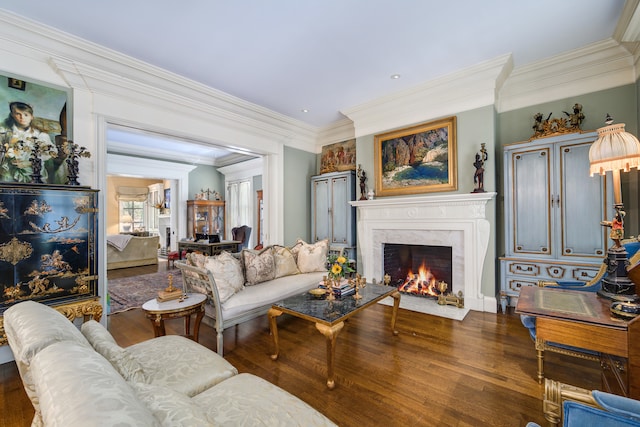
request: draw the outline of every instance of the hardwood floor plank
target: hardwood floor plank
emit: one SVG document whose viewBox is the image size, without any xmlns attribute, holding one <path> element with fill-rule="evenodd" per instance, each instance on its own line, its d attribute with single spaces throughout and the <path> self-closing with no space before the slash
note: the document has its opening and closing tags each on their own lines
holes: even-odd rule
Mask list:
<svg viewBox="0 0 640 427">
<path fill-rule="evenodd" d="M 530 420 L 546 426 L 542 410 L 543 386 L 536 381 L 536 353 L 528 332 L 521 324 L 518 315 L 470 312 L 462 322 L 403 310 L 399 311 L 397 324 L 400 334 L 394 337 L 390 332 L 391 307 L 376 305 L 349 319 L 337 339 L 335 370 L 336 389 L 327 390 L 326 341 L 311 322 L 285 315 L 279 317 L 280 357 L 275 362 L 269 357 L 273 349 L 266 316 L 254 319 L 224 331 L 225 358 L 242 372 L 249 372 L 270 381 L 308 403 L 342 427 L 383 426 L 525 426 Z M 14 363 L 0 366 L 3 402 L 1 427 L 30 426 L 33 410 L 23 390 Z M 600 388 L 600 373 L 598 363 L 547 352 L 545 368 L 548 377 L 589 389 Z M 109 316 L 109 328 L 119 345 L 126 346 L 151 338 L 153 334 L 151 325 L 139 308 Z M 200 333 L 200 344 L 215 350 L 215 331 L 203 323 Z M 167 333 L 182 333 L 183 323 L 181 319 L 167 322 Z M 150 273 L 167 267 L 160 265 L 141 270 Z"/>
</svg>

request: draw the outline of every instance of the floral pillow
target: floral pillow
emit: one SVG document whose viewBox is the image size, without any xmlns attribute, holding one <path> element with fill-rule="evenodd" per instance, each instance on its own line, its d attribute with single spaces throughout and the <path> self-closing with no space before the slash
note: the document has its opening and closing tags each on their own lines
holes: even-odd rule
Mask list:
<svg viewBox="0 0 640 427">
<path fill-rule="evenodd" d="M 281 246 L 274 245 L 272 249 L 274 257 L 275 267 L 275 278 L 291 275 L 298 274 L 301 272 L 298 269 L 296 260 L 293 254 L 289 248 Z"/>
<path fill-rule="evenodd" d="M 313 244 L 310 244 L 300 240 L 296 243 L 301 243 L 298 250 L 297 263 L 298 268 L 301 273 L 317 272 L 322 271 L 327 271 L 326 265 L 329 246 L 328 240 L 324 239 Z"/>
<path fill-rule="evenodd" d="M 220 302 L 224 303 L 236 293 L 244 288 L 244 278 L 242 270 L 242 266 L 239 260 L 229 252 L 224 251 L 216 256 L 206 257 L 204 267 L 211 272 L 214 278 L 218 291 Z"/>
<path fill-rule="evenodd" d="M 243 249 L 242 254 L 245 270 L 245 277 L 246 285 L 249 286 L 274 279 L 276 270 L 274 256 L 271 247 L 268 247 L 259 252 Z"/>
</svg>

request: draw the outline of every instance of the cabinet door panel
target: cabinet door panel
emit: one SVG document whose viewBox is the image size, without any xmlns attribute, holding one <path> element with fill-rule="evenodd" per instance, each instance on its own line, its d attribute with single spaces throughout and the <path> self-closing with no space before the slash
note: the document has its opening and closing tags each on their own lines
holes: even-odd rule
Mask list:
<svg viewBox="0 0 640 427">
<path fill-rule="evenodd" d="M 583 256 L 602 257 L 604 244 L 602 228 L 599 223 L 603 220 L 604 190 L 601 176 L 589 177 L 589 155 L 590 142 L 581 144 L 560 146 L 559 151 L 561 166 L 561 207 L 560 231 L 562 238 L 562 256 Z"/>
<path fill-rule="evenodd" d="M 348 240 L 348 219 L 350 215 L 351 207 L 347 202 L 350 198 L 350 194 L 348 186 L 348 182 L 346 177 L 341 177 L 332 179 L 332 205 L 331 207 L 333 212 L 332 229 L 332 243 L 346 244 Z"/>
<path fill-rule="evenodd" d="M 514 184 L 513 189 L 514 247 L 512 252 L 544 255 L 552 255 L 551 238 L 550 190 L 551 181 L 550 168 L 550 149 L 546 147 L 541 149 L 513 153 L 512 158 Z"/>
<path fill-rule="evenodd" d="M 316 241 L 330 238 L 330 222 L 331 218 L 330 211 L 330 185 L 329 180 L 325 179 L 313 181 L 313 197 L 312 195 L 313 204 L 312 208 L 313 212 L 313 223 L 312 225 L 313 241 Z"/>
</svg>

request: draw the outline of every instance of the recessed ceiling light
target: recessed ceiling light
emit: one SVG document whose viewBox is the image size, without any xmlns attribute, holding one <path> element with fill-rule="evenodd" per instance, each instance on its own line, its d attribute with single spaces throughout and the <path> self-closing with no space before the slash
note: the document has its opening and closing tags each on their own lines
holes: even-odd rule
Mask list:
<svg viewBox="0 0 640 427">
<path fill-rule="evenodd" d="M 392 79 L 398 79 L 402 76 L 399 74 L 393 74 L 389 77 Z"/>
<path fill-rule="evenodd" d="M 304 113 L 308 113 L 309 111 L 309 110 L 305 108 L 305 109 L 300 110 Z"/>
</svg>

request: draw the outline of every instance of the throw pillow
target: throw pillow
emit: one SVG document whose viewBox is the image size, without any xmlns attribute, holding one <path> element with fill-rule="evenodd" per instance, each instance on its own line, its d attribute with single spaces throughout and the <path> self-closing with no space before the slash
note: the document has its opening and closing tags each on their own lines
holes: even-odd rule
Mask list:
<svg viewBox="0 0 640 427">
<path fill-rule="evenodd" d="M 275 267 L 275 278 L 296 274 L 299 274 L 299 272 L 296 261 L 293 254 L 290 249 L 282 246 L 278 246 L 274 245 L 272 249 L 274 257 Z"/>
<path fill-rule="evenodd" d="M 190 252 L 192 253 L 187 253 L 186 257 L 188 264 L 192 265 L 193 266 L 201 268 L 205 268 L 205 264 L 206 262 L 207 256 L 203 254 L 194 252 Z"/>
<path fill-rule="evenodd" d="M 164 426 L 204 427 L 211 426 L 207 418 L 205 410 L 201 407 L 195 404 L 190 397 L 166 387 L 137 382 L 131 384 L 137 396 L 151 411 L 156 419 Z"/>
<path fill-rule="evenodd" d="M 214 278 L 218 291 L 220 302 L 224 303 L 237 292 L 243 289 L 244 283 L 244 277 L 240 261 L 229 252 L 224 251 L 216 256 L 206 258 L 205 264 L 205 268 L 211 272 Z"/>
<path fill-rule="evenodd" d="M 264 282 L 275 278 L 275 263 L 273 253 L 271 247 L 268 247 L 259 252 L 251 250 L 243 250 L 242 253 L 245 269 L 245 279 L 248 286 Z"/>
<path fill-rule="evenodd" d="M 329 245 L 327 239 L 311 244 L 298 240 L 302 243 L 299 248 L 297 262 L 298 268 L 301 273 L 317 272 L 322 271 L 327 271 L 327 265 L 326 267 Z"/>
</svg>

